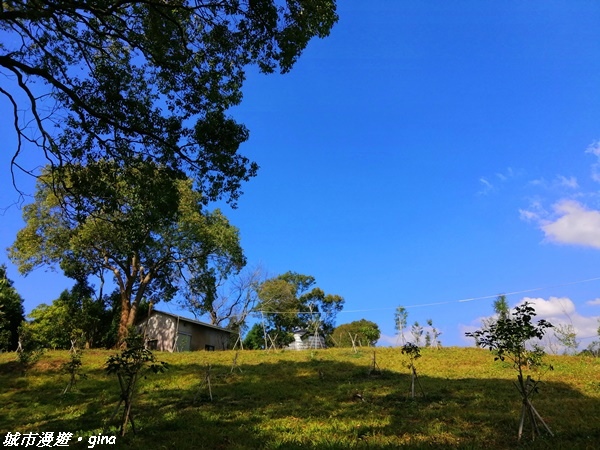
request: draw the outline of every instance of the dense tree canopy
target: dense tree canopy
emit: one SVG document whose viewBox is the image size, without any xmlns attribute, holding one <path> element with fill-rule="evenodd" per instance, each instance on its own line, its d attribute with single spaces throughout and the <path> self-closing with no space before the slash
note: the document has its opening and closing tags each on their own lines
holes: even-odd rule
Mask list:
<svg viewBox="0 0 600 450">
<path fill-rule="evenodd" d="M 224 198 L 235 203 L 242 182 L 255 175 L 258 166 L 237 153 L 239 145 L 249 137 L 247 129 L 228 115 L 226 110 L 242 101 L 241 89 L 247 65 L 256 64 L 262 72 L 289 71 L 312 37 L 326 37 L 337 20 L 335 0 L 222 0 L 218 1 L 186 0 L 131 0 L 48 0 L 42 1 L 4 0 L 0 5 L 0 32 L 3 36 L 0 48 L 0 92 L 12 107 L 18 142 L 13 161 L 14 167 L 21 167 L 19 155 L 27 141 L 40 147 L 51 164 L 86 164 L 100 159 L 126 161 L 137 158 L 150 159 L 172 170 L 181 171 L 193 178 L 204 202 Z"/>
<path fill-rule="evenodd" d="M 276 342 L 280 346 L 292 341 L 292 330 L 299 327 L 306 329 L 311 333 L 317 331 L 322 334 L 329 335 L 335 326 L 335 319 L 338 312 L 343 308 L 344 300 L 340 295 L 326 294 L 320 287 L 314 287 L 316 281 L 314 277 L 292 272 L 288 272 L 268 280 L 261 284 L 258 290 L 259 302 L 256 309 L 260 311 L 266 321 L 269 333 L 277 337 Z"/>
<path fill-rule="evenodd" d="M 18 341 L 18 331 L 19 327 L 24 320 L 23 300 L 13 286 L 13 282 L 7 277 L 6 269 L 6 265 L 0 265 L 0 350 L 16 350 Z"/>
<path fill-rule="evenodd" d="M 335 346 L 342 347 L 352 347 L 352 343 L 357 346 L 374 346 L 380 338 L 380 330 L 377 324 L 371 321 L 364 319 L 360 319 L 360 320 L 345 324 L 340 325 L 336 327 L 332 334 L 332 340 Z"/>
<path fill-rule="evenodd" d="M 28 316 L 31 320 L 29 327 L 33 338 L 44 347 L 56 349 L 70 349 L 73 341 L 80 345 L 84 345 L 88 348 L 104 346 L 110 347 L 116 342 L 116 335 L 111 337 L 111 329 L 113 318 L 113 312 L 107 303 L 107 298 L 95 299 L 93 289 L 85 283 L 77 283 L 72 289 L 63 291 L 50 305 L 43 303 L 34 308 Z"/>
<path fill-rule="evenodd" d="M 250 329 L 246 335 L 243 341 L 243 345 L 245 349 L 254 350 L 265 349 L 265 342 L 264 329 L 261 323 L 255 323 Z"/>
<path fill-rule="evenodd" d="M 100 160 L 83 167 L 72 166 L 53 170 L 51 176 L 61 175 L 63 189 L 59 189 L 43 177 L 39 180 L 34 202 L 23 209 L 26 227 L 19 232 L 9 255 L 24 274 L 39 266 L 59 264 L 66 272 L 93 274 L 102 278 L 105 272 L 112 274 L 119 289 L 121 314 L 118 338 L 124 339 L 128 327 L 134 324 L 138 307 L 144 297 L 154 302 L 171 299 L 183 284 L 207 286 L 219 276 L 240 270 L 245 263 L 238 232 L 218 210 L 211 212 L 203 211 L 201 195 L 193 190 L 191 180 L 173 175 L 172 169 L 143 160 L 133 160 L 127 167 L 113 161 Z M 73 211 L 78 212 L 79 202 L 84 201 L 88 212 L 82 215 L 65 213 L 65 205 L 71 205 L 73 190 L 79 195 Z M 88 189 L 69 189 L 73 179 L 88 180 L 80 184 Z"/>
</svg>

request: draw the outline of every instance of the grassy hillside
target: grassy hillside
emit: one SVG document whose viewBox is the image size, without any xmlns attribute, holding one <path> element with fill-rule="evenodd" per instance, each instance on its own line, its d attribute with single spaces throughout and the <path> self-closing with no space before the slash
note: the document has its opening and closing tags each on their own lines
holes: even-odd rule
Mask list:
<svg viewBox="0 0 600 450">
<path fill-rule="evenodd" d="M 236 359 L 242 371 L 232 367 L 235 352 L 157 353 L 158 358 L 172 365 L 169 371 L 142 379 L 134 411 L 138 433 L 116 438 L 116 445 L 98 445 L 94 448 L 170 449 L 337 448 L 469 448 L 506 449 L 511 448 L 600 449 L 600 359 L 585 357 L 546 357 L 555 369 L 544 374 L 540 392 L 532 401 L 556 436 L 530 442 L 528 433 L 520 445 L 516 438 L 521 405 L 519 395 L 513 383 L 515 372 L 507 363 L 494 362 L 489 351 L 471 348 L 424 349 L 416 364 L 421 384 L 427 396 L 409 400 L 410 374 L 398 349 L 376 348 L 376 361 L 381 372 L 369 374 L 374 349 L 363 349 L 358 353 L 345 349 L 294 351 L 242 351 Z M 15 354 L 0 354 L 0 435 L 10 432 L 74 432 L 74 438 L 69 448 L 87 448 L 89 436 L 103 433 L 118 400 L 119 390 L 115 379 L 104 374 L 103 366 L 111 351 L 86 351 L 83 358 L 84 370 L 88 377 L 77 384 L 72 392 L 60 396 L 68 377 L 60 372 L 60 365 L 68 359 L 68 352 L 47 352 L 26 375 L 22 375 L 14 361 Z M 207 387 L 198 389 L 205 376 L 208 363 L 211 367 L 212 402 Z"/>
</svg>

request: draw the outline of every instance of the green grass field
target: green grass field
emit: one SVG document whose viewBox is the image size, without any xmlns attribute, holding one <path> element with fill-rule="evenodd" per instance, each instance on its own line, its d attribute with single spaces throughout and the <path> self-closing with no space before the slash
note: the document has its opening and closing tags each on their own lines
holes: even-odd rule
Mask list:
<svg viewBox="0 0 600 450">
<path fill-rule="evenodd" d="M 414 448 L 507 449 L 511 448 L 552 449 L 600 449 L 600 358 L 549 355 L 546 359 L 555 369 L 544 374 L 540 392 L 532 402 L 555 434 L 532 442 L 528 432 L 519 444 L 516 438 L 521 405 L 519 394 L 513 383 L 517 374 L 508 363 L 495 362 L 490 351 L 472 348 L 424 349 L 416 364 L 425 397 L 409 399 L 410 375 L 399 349 L 386 348 L 362 349 L 356 353 L 349 349 L 290 351 L 241 351 L 237 359 L 240 370 L 231 366 L 236 352 L 157 353 L 158 359 L 170 363 L 170 370 L 162 374 L 150 374 L 141 381 L 134 412 L 138 433 L 116 438 L 116 445 L 98 444 L 93 448 L 172 449 L 276 449 L 316 448 L 323 449 L 366 448 L 375 449 Z M 83 355 L 83 370 L 87 378 L 79 382 L 72 391 L 61 396 L 69 378 L 59 368 L 70 357 L 66 351 L 49 351 L 23 376 L 12 353 L 0 354 L 0 433 L 3 437 L 8 432 L 71 432 L 75 435 L 68 448 L 87 448 L 90 435 L 115 433 L 118 420 L 108 422 L 118 402 L 119 390 L 116 379 L 105 374 L 103 366 L 112 351 L 88 350 Z M 210 363 L 212 402 L 206 385 L 199 390 Z M 375 349 L 379 372 L 369 374 Z"/>
</svg>

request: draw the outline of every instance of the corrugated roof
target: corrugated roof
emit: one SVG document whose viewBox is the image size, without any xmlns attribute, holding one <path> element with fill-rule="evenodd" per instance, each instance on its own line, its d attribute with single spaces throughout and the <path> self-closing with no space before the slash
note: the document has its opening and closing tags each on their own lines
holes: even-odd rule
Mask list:
<svg viewBox="0 0 600 450">
<path fill-rule="evenodd" d="M 185 317 L 170 313 L 154 309 L 153 308 L 151 314 L 158 313 L 165 315 L 187 322 L 191 323 L 196 324 L 210 328 L 227 332 L 234 334 L 237 334 L 237 332 L 233 330 L 224 328 L 210 324 Z"/>
</svg>

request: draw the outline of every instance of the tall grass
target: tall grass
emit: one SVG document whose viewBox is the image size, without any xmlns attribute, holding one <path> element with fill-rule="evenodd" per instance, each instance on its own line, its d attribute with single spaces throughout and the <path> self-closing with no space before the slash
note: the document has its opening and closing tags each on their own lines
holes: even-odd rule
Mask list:
<svg viewBox="0 0 600 450">
<path fill-rule="evenodd" d="M 489 351 L 471 348 L 423 349 L 421 358 L 415 363 L 425 396 L 409 399 L 411 374 L 398 348 L 363 349 L 357 353 L 347 349 L 291 351 L 244 351 L 239 353 L 237 363 L 241 370 L 231 366 L 236 352 L 157 353 L 158 359 L 170 363 L 170 371 L 141 380 L 136 405 L 136 433 L 117 438 L 117 445 L 95 445 L 102 448 L 161 449 L 220 449 L 371 448 L 375 449 L 416 448 L 505 449 L 509 448 L 600 449 L 600 359 L 571 356 L 550 356 L 546 358 L 556 369 L 543 375 L 544 382 L 533 402 L 556 436 L 517 443 L 516 434 L 521 407 L 519 394 L 514 385 L 516 373 L 508 363 L 494 362 Z M 85 351 L 83 358 L 83 372 L 88 376 L 65 395 L 61 395 L 69 379 L 59 368 L 69 357 L 68 352 L 47 352 L 25 376 L 18 368 L 14 354 L 0 354 L 0 434 L 19 432 L 69 431 L 75 433 L 70 448 L 87 448 L 87 436 L 114 433 L 116 424 L 106 423 L 118 402 L 119 390 L 116 379 L 105 374 L 104 365 L 110 351 Z M 380 371 L 370 372 L 374 350 Z M 210 364 L 211 402 L 205 379 Z"/>
</svg>

